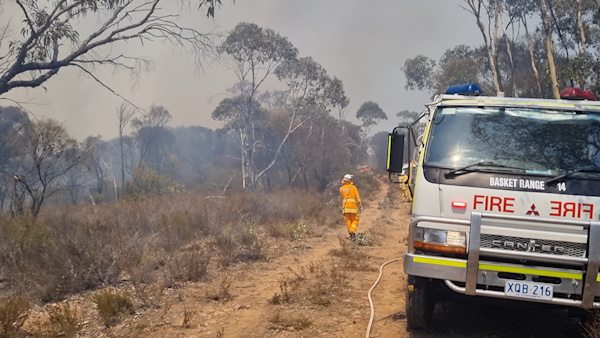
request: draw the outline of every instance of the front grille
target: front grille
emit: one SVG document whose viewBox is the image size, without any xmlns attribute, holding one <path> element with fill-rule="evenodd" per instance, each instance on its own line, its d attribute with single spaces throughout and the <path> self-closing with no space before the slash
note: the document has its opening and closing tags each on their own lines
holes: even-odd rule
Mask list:
<svg viewBox="0 0 600 338">
<path fill-rule="evenodd" d="M 480 244 L 482 248 L 490 248 L 510 251 L 527 252 L 533 252 L 547 254 L 576 257 L 586 257 L 586 252 L 587 244 L 561 241 L 538 239 L 485 234 L 481 234 L 481 239 Z"/>
</svg>

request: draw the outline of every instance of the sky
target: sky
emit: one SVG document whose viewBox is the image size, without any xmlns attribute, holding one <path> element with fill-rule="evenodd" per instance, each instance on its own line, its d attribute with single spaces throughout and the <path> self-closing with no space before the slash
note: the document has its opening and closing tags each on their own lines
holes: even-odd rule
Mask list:
<svg viewBox="0 0 600 338">
<path fill-rule="evenodd" d="M 418 55 L 426 55 L 436 60 L 448 49 L 460 44 L 480 45 L 482 40 L 473 16 L 460 7 L 465 0 L 373 0 L 369 1 L 347 0 L 234 0 L 222 0 L 223 5 L 217 11 L 214 19 L 206 18 L 204 8 L 199 12 L 185 10 L 179 21 L 182 25 L 194 27 L 202 32 L 230 32 L 239 22 L 250 22 L 262 27 L 272 29 L 289 40 L 297 48 L 301 57 L 309 56 L 326 69 L 329 75 L 341 79 L 350 104 L 347 108 L 347 120 L 357 124 L 355 113 L 364 101 L 377 102 L 389 118 L 381 122 L 372 132 L 391 131 L 397 122 L 396 113 L 403 110 L 422 111 L 430 98 L 430 93 L 404 90 L 405 80 L 401 69 L 405 61 Z M 140 107 L 148 109 L 153 104 L 165 107 L 173 117 L 168 126 L 174 127 L 197 125 L 215 129 L 221 125 L 211 118 L 211 113 L 226 95 L 226 90 L 235 84 L 236 78 L 228 68 L 215 60 L 205 60 L 201 69 L 197 67 L 193 58 L 180 49 L 165 43 L 157 42 L 152 44 L 125 46 L 123 50 L 152 59 L 155 68 L 143 74 L 136 84 L 127 73 L 116 73 L 107 67 L 96 74 L 118 93 Z M 63 69 L 41 88 L 12 90 L 5 97 L 21 102 L 35 116 L 54 118 L 64 124 L 68 132 L 80 141 L 90 135 L 100 135 L 106 140 L 116 137 L 118 133 L 116 111 L 124 100 L 74 69 Z M 172 1 L 168 10 L 177 14 L 179 1 Z M 2 16 L 5 20 L 10 11 L 4 6 Z M 14 105 L 7 101 L 0 100 L 0 106 Z"/>
</svg>

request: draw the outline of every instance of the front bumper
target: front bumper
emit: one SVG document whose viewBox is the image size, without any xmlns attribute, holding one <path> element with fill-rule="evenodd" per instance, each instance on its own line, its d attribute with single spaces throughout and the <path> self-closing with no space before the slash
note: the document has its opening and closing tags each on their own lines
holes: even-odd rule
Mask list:
<svg viewBox="0 0 600 338">
<path fill-rule="evenodd" d="M 600 308 L 600 222 L 588 222 L 568 221 L 588 229 L 588 251 L 585 257 L 569 257 L 533 252 L 522 252 L 508 251 L 492 248 L 480 248 L 480 241 L 482 220 L 491 219 L 509 221 L 531 221 L 531 219 L 513 216 L 473 213 L 470 220 L 452 220 L 430 217 L 416 217 L 411 223 L 410 232 L 413 233 L 415 227 L 419 222 L 453 224 L 470 227 L 466 259 L 462 259 L 414 253 L 413 247 L 409 243 L 409 250 L 404 259 L 405 274 L 443 280 L 451 290 L 465 295 L 524 300 L 523 298 L 515 298 L 505 295 L 503 289 L 506 282 L 513 276 L 520 276 L 519 280 L 540 283 L 549 282 L 553 286 L 554 294 L 551 300 L 537 299 L 526 299 L 525 301 L 548 303 L 589 309 Z M 557 221 L 536 219 L 540 223 Z M 551 265 L 563 265 L 568 267 L 562 268 L 552 267 Z M 514 263 L 519 261 L 527 261 L 527 264 Z M 480 259 L 481 255 L 487 259 Z M 509 259 L 512 263 L 507 263 Z"/>
</svg>

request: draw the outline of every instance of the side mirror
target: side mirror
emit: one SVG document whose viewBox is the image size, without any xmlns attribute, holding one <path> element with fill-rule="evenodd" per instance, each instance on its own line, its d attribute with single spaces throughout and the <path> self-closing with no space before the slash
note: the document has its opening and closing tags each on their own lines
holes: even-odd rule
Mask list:
<svg viewBox="0 0 600 338">
<path fill-rule="evenodd" d="M 398 133 L 399 129 L 395 128 L 388 136 L 388 147 L 387 166 L 386 170 L 391 173 L 402 173 L 403 169 L 404 149 L 404 145 L 405 135 Z"/>
</svg>

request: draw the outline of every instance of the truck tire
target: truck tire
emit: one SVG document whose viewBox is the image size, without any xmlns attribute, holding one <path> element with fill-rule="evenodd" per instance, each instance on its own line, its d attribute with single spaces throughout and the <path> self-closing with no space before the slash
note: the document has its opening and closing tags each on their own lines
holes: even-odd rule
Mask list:
<svg viewBox="0 0 600 338">
<path fill-rule="evenodd" d="M 406 302 L 406 311 L 407 325 L 409 330 L 422 330 L 427 328 L 431 325 L 433 318 L 433 314 L 435 303 L 431 289 L 430 280 L 420 277 L 410 276 L 409 274 L 408 279 Z"/>
</svg>

